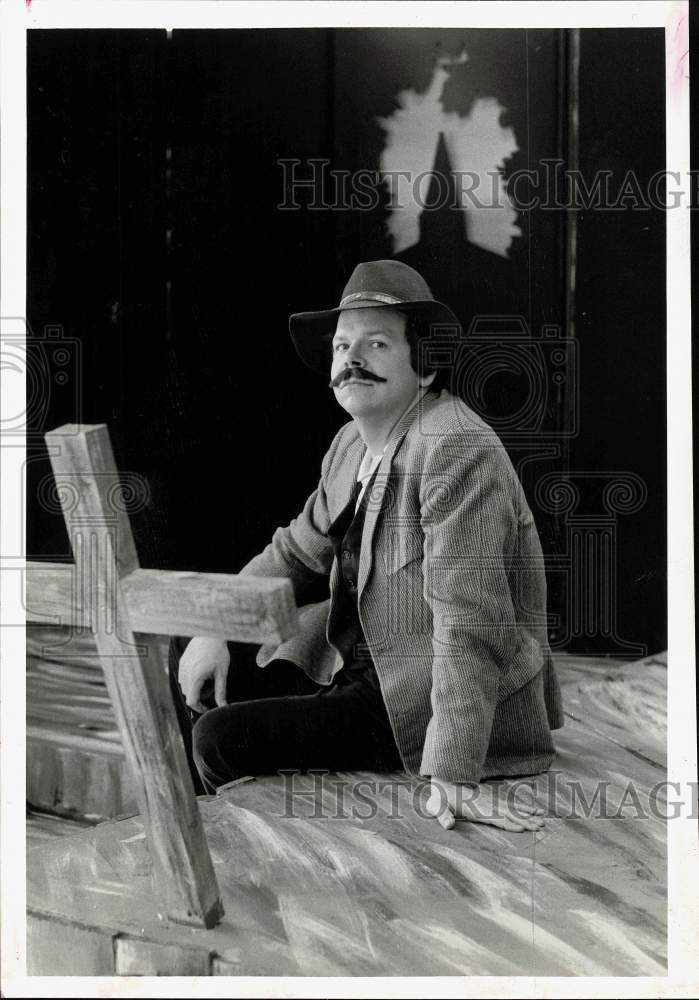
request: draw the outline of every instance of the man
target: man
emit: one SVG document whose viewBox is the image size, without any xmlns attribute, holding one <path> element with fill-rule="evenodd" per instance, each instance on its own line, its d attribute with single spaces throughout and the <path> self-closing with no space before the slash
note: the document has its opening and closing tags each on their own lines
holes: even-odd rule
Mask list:
<svg viewBox="0 0 699 1000">
<path fill-rule="evenodd" d="M 465 404 L 438 385 L 438 373 L 421 363 L 418 340 L 438 324 L 459 327 L 450 309 L 435 300 L 421 276 L 400 261 L 376 261 L 357 266 L 336 309 L 292 315 L 289 326 L 298 353 L 313 369 L 328 372 L 336 399 L 352 418 L 336 435 L 324 459 L 319 484 L 294 522 L 276 531 L 269 546 L 243 568 L 242 574 L 290 578 L 300 610 L 301 634 L 275 648 L 261 647 L 253 664 L 241 647 L 210 639 L 172 640 L 171 679 L 190 759 L 208 792 L 237 777 L 293 769 L 402 769 L 431 778 L 428 809 L 448 829 L 461 817 L 511 830 L 537 829 L 542 823 L 535 807 L 502 803 L 487 778 L 537 773 L 549 768 L 555 753 L 550 731 L 562 725 L 560 695 L 546 636 L 546 587 L 538 535 L 520 484 L 499 438 Z M 329 577 L 330 600 L 307 604 L 315 585 Z M 213 682 L 215 707 L 207 710 L 201 690 Z"/>
</svg>

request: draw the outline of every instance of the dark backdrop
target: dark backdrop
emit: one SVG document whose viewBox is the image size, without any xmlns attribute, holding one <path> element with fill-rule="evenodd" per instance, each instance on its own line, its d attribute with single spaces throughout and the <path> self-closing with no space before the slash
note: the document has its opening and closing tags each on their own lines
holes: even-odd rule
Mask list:
<svg viewBox="0 0 699 1000">
<path fill-rule="evenodd" d="M 297 512 L 317 480 L 322 455 L 344 415 L 321 380 L 298 362 L 286 333 L 289 312 L 333 304 L 356 261 L 391 256 L 385 195 L 371 211 L 278 210 L 284 195 L 280 158 L 326 158 L 333 169 L 377 169 L 383 134 L 376 117 L 392 115 L 399 91 L 428 87 L 436 56 L 455 56 L 465 47 L 470 61 L 454 69 L 443 96 L 444 110 L 467 115 L 478 96 L 497 96 L 520 149 L 504 166 L 505 175 L 568 154 L 568 37 L 553 31 L 315 30 L 165 31 L 30 31 L 28 57 L 28 317 L 37 353 L 55 367 L 58 340 L 65 341 L 68 375 L 33 413 L 28 456 L 28 558 L 68 559 L 69 548 L 61 517 L 36 500 L 50 468 L 39 432 L 69 421 L 108 423 L 119 468 L 145 477 L 150 500 L 131 518 L 142 566 L 233 572 Z M 548 557 L 553 642 L 566 648 L 632 655 L 666 645 L 665 452 L 665 238 L 662 212 L 579 211 L 573 371 L 579 386 L 579 411 L 573 434 L 568 425 L 571 384 L 548 394 L 540 430 L 522 436 L 501 420 L 521 389 L 516 372 L 498 372 L 478 401 L 483 415 L 498 427 L 523 479 Z M 477 315 L 519 315 L 532 337 L 570 337 L 565 320 L 566 212 L 540 209 L 518 215 L 520 231 L 506 259 L 472 244 L 460 212 L 423 213 L 419 242 L 399 255 L 424 273 L 436 295 L 453 305 L 466 329 Z M 664 166 L 664 47 L 662 31 L 598 30 L 581 32 L 579 169 L 587 176 L 607 168 L 619 179 L 631 168 L 642 182 Z M 616 475 L 644 496 L 604 504 L 604 490 Z M 577 484 L 579 505 L 561 504 L 554 491 L 558 481 Z M 541 354 L 545 380 L 550 378 L 548 343 Z"/>
</svg>

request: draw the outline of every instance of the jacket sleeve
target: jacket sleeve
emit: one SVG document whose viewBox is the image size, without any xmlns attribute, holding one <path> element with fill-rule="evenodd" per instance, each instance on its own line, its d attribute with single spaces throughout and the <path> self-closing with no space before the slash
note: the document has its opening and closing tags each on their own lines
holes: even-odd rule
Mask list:
<svg viewBox="0 0 699 1000">
<path fill-rule="evenodd" d="M 423 554 L 424 598 L 432 610 L 433 663 L 431 697 L 432 716 L 428 725 L 420 772 L 451 782 L 480 782 L 490 738 L 500 679 L 511 663 L 519 642 L 508 574 L 517 528 L 512 472 L 498 438 L 446 436 L 430 451 L 421 480 L 420 499 L 424 545 Z"/>
<path fill-rule="evenodd" d="M 240 575 L 288 578 L 292 584 L 297 605 L 305 603 L 304 597 L 318 582 L 319 577 L 328 577 L 331 568 L 334 552 L 327 534 L 330 523 L 325 485 L 337 442 L 337 437 L 323 459 L 320 482 L 316 490 L 310 495 L 301 512 L 288 526 L 277 528 L 271 541 L 261 553 L 251 559 L 240 571 Z"/>
</svg>

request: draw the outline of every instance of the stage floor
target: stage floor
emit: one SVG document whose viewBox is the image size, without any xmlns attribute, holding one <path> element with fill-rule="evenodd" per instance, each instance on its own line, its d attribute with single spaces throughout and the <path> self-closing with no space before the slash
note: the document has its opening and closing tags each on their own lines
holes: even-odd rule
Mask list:
<svg viewBox="0 0 699 1000">
<path fill-rule="evenodd" d="M 666 658 L 659 656 L 633 664 L 569 657 L 558 658 L 567 723 L 556 735 L 558 758 L 551 772 L 528 780 L 548 813 L 543 831 L 515 834 L 465 822 L 448 832 L 420 813 L 421 785 L 403 775 L 345 774 L 298 778 L 291 797 L 289 783 L 278 777 L 241 783 L 219 796 L 199 800 L 225 908 L 223 923 L 210 931 L 169 923 L 154 889 L 144 831 L 139 817 L 107 822 L 59 837 L 33 838 L 27 861 L 29 975 L 427 975 L 646 976 L 666 973 L 666 834 L 662 793 L 654 799 L 651 790 L 665 778 Z"/>
</svg>

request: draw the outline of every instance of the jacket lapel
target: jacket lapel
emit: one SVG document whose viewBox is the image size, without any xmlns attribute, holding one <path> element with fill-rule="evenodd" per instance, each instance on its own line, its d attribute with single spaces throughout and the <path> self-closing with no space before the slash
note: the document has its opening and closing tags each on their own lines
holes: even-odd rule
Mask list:
<svg viewBox="0 0 699 1000">
<path fill-rule="evenodd" d="M 343 455 L 338 462 L 337 477 L 333 485 L 332 498 L 329 504 L 330 510 L 331 525 L 340 515 L 347 505 L 354 490 L 365 446 L 361 437 L 357 434 L 356 438 L 349 443 Z"/>
<path fill-rule="evenodd" d="M 374 532 L 384 503 L 390 477 L 393 459 L 410 427 L 419 416 L 434 405 L 435 397 L 428 393 L 418 400 L 400 419 L 390 436 L 381 462 L 377 471 L 371 495 L 368 499 L 360 552 L 360 559 L 358 581 L 358 594 L 360 598 L 372 565 Z"/>
</svg>

